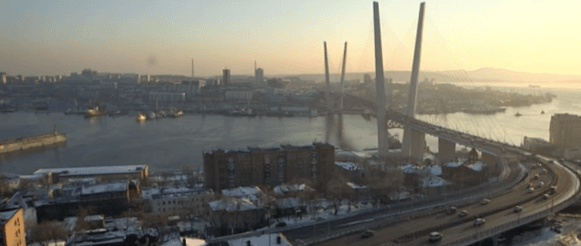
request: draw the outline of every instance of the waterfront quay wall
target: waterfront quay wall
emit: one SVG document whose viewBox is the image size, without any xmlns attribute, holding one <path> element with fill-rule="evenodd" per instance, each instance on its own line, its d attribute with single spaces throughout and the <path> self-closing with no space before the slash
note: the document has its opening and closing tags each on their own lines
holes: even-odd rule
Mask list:
<svg viewBox="0 0 581 246">
<path fill-rule="evenodd" d="M 49 133 L 51 134 L 46 134 L 28 137 L 15 139 L 11 139 L 0 142 L 0 154 L 5 153 L 24 150 L 34 148 L 48 146 L 52 145 L 66 142 L 68 140 L 64 134 L 53 133 Z"/>
</svg>

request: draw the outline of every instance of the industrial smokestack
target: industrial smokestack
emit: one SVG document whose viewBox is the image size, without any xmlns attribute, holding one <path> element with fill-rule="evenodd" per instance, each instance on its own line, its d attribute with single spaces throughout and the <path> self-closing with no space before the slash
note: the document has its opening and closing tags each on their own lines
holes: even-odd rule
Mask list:
<svg viewBox="0 0 581 246">
<path fill-rule="evenodd" d="M 373 2 L 374 18 L 374 25 L 375 47 L 376 80 L 376 103 L 378 134 L 378 154 L 380 158 L 386 158 L 388 154 L 389 147 L 386 122 L 385 97 L 385 91 L 384 76 L 382 56 L 382 46 L 381 39 L 379 10 L 378 6 L 378 2 Z"/>
<path fill-rule="evenodd" d="M 326 94 L 327 108 L 330 109 L 331 109 L 331 104 L 329 92 L 330 90 L 330 86 L 329 71 L 328 62 L 327 49 L 326 40 L 324 43 L 324 52 L 325 70 L 325 76 L 326 90 Z"/>
<path fill-rule="evenodd" d="M 341 81 L 341 93 L 340 108 L 341 112 L 343 109 L 344 91 L 344 81 L 346 66 L 346 60 L 347 46 L 347 42 L 345 42 L 344 51 L 343 62 L 342 66 Z"/>
</svg>

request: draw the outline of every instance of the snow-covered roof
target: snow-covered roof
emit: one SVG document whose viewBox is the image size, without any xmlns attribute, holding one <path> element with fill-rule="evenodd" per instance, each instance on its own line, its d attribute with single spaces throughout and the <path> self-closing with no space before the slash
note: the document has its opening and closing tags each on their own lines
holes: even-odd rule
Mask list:
<svg viewBox="0 0 581 246">
<path fill-rule="evenodd" d="M 455 168 L 460 166 L 461 164 L 454 162 L 449 162 L 445 164 L 444 165 L 444 166 L 449 167 Z"/>
<path fill-rule="evenodd" d="M 346 170 L 351 171 L 355 171 L 360 169 L 360 168 L 357 164 L 350 162 L 335 162 L 335 166 L 336 165 L 345 169 Z"/>
<path fill-rule="evenodd" d="M 160 245 L 163 246 L 183 246 L 182 242 L 178 239 L 173 239 L 175 240 L 171 240 Z"/>
<path fill-rule="evenodd" d="M 427 176 L 421 180 L 422 184 L 422 187 L 436 187 L 449 185 L 447 184 L 449 183 L 445 180 L 439 177 L 435 176 Z"/>
<path fill-rule="evenodd" d="M 125 182 L 115 182 L 111 183 L 106 183 L 98 184 L 87 186 L 82 186 L 81 195 L 87 195 L 100 193 L 111 192 L 116 192 L 123 191 L 127 190 L 127 183 Z"/>
<path fill-rule="evenodd" d="M 19 209 L 15 209 L 13 210 L 0 212 L 0 221 L 3 224 L 7 221 L 14 216 Z"/>
<path fill-rule="evenodd" d="M 257 197 L 261 197 L 262 191 L 257 187 L 237 187 L 239 188 L 227 189 L 222 190 L 222 195 L 227 197 L 246 198 L 250 199 L 251 201 L 255 203 L 259 203 L 260 199 Z"/>
<path fill-rule="evenodd" d="M 415 173 L 419 173 L 423 170 L 420 167 L 412 165 L 413 164 L 409 164 L 402 167 L 401 168 L 404 173 L 408 173 L 410 174 Z"/>
<path fill-rule="evenodd" d="M 292 244 L 287 240 L 285 236 L 280 233 L 276 234 L 265 234 L 258 236 L 251 236 L 243 238 L 233 239 L 228 241 L 229 245 L 246 245 L 246 241 L 250 241 L 251 245 L 252 246 L 274 245 L 281 246 L 292 246 Z M 281 243 L 277 245 L 277 237 L 281 237 Z"/>
<path fill-rule="evenodd" d="M 284 185 L 280 185 L 273 188 L 274 193 L 278 195 L 283 195 L 290 192 L 295 192 L 299 191 L 312 190 L 312 189 L 304 184 L 291 184 L 293 185 L 286 184 L 282 184 Z"/>
<path fill-rule="evenodd" d="M 441 176 L 442 174 L 442 170 L 441 166 L 429 165 L 431 166 L 427 166 L 426 168 L 430 173 L 432 175 L 437 176 Z"/>
<path fill-rule="evenodd" d="M 237 199 L 233 199 L 217 200 L 210 202 L 209 203 L 210 208 L 214 211 L 223 210 L 225 210 L 229 212 L 235 211 L 239 211 L 254 210 L 260 208 L 260 207 L 253 203 L 250 199 L 244 198 L 241 198 Z"/>
<path fill-rule="evenodd" d="M 84 221 L 99 221 L 104 220 L 104 216 L 102 215 L 92 215 L 84 217 Z"/>
<path fill-rule="evenodd" d="M 116 166 L 109 166 L 87 167 L 81 167 L 61 168 L 39 169 L 33 173 L 35 174 L 58 173 L 62 176 L 91 175 L 114 174 L 132 173 L 139 172 L 147 168 L 147 164 L 142 165 L 138 165 Z"/>
<path fill-rule="evenodd" d="M 484 167 L 486 167 L 486 163 L 479 161 L 476 162 L 472 164 L 466 166 L 473 170 L 477 172 L 483 171 Z"/>
<path fill-rule="evenodd" d="M 276 204 L 279 205 L 277 206 L 284 209 L 289 208 L 298 208 L 300 207 L 302 203 L 301 199 L 297 198 L 290 197 L 288 198 L 280 199 L 276 200 Z"/>
<path fill-rule="evenodd" d="M 159 188 L 148 188 L 146 189 L 142 189 L 141 192 L 141 197 L 144 199 L 152 199 L 152 196 L 155 195 L 159 195 L 161 192 Z"/>
<path fill-rule="evenodd" d="M 44 176 L 43 174 L 36 174 L 36 173 L 32 175 L 20 175 L 20 179 L 29 180 L 39 180 L 45 177 Z"/>
</svg>

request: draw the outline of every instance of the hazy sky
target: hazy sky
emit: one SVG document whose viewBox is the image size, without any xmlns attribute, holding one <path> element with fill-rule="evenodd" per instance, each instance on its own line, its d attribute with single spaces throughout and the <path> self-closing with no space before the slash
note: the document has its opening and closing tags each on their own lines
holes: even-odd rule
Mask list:
<svg viewBox="0 0 581 246">
<path fill-rule="evenodd" d="M 116 1 L 53 1 L 3 0 L 0 11 L 0 70 L 11 74 L 38 75 L 68 74 L 85 68 L 113 72 L 136 72 L 142 74 L 190 74 L 191 58 L 195 59 L 195 73 L 200 76 L 219 75 L 224 67 L 230 68 L 233 74 L 253 74 L 254 59 L 265 71 L 266 76 L 278 74 L 323 73 L 323 40 L 328 43 L 331 72 L 340 72 L 343 43 L 348 40 L 347 72 L 374 71 L 373 50 L 372 1 L 320 0 L 263 1 L 255 0 L 224 1 L 220 0 Z M 484 67 L 503 68 L 518 71 L 569 74 L 581 74 L 581 26 L 580 1 L 516 0 L 512 1 L 492 0 L 483 1 L 447 0 L 426 1 L 426 15 L 421 70 L 472 70 Z M 414 0 L 387 1 L 379 0 L 384 48 L 384 65 L 386 70 L 410 70 L 420 1 Z"/>
</svg>

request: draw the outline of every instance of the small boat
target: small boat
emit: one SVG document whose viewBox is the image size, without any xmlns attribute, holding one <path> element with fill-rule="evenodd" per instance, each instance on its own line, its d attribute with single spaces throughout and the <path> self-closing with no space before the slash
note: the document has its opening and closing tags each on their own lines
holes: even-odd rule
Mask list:
<svg viewBox="0 0 581 246">
<path fill-rule="evenodd" d="M 171 110 L 169 114 L 171 117 L 176 118 L 181 116 L 185 113 L 181 110 L 176 109 L 172 110 Z"/>
<path fill-rule="evenodd" d="M 140 122 L 142 122 L 146 120 L 147 118 L 145 114 L 139 114 L 137 117 L 137 121 Z"/>
<path fill-rule="evenodd" d="M 518 117 L 522 116 L 523 115 L 518 112 L 513 116 Z"/>
</svg>

